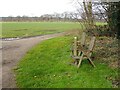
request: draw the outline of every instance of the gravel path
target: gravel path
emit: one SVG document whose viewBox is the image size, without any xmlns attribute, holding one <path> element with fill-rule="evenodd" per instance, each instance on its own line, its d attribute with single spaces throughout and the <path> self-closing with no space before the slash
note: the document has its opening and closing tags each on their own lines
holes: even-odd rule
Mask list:
<svg viewBox="0 0 120 90">
<path fill-rule="evenodd" d="M 2 80 L 1 79 L 0 81 L 2 81 L 2 89 L 3 88 L 16 88 L 16 85 L 15 76 L 12 69 L 15 67 L 18 62 L 25 54 L 30 48 L 44 40 L 45 40 L 56 37 L 64 35 L 66 33 L 57 33 L 59 34 L 54 34 L 41 36 L 28 38 L 16 40 L 10 41 L 2 41 L 2 49 L 0 49 L 1 52 L 2 50 Z"/>
</svg>

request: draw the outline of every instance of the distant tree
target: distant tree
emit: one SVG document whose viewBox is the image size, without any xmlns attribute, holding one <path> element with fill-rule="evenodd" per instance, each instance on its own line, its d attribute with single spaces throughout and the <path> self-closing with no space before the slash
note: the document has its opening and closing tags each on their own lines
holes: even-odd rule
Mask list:
<svg viewBox="0 0 120 90">
<path fill-rule="evenodd" d="M 8 16 L 8 21 L 13 21 L 13 16 Z"/>
<path fill-rule="evenodd" d="M 21 21 L 21 16 L 17 16 L 16 18 L 18 22 Z"/>
<path fill-rule="evenodd" d="M 27 15 L 23 15 L 22 17 L 22 21 L 28 21 L 29 17 Z M 31 21 L 34 21 L 33 17 L 31 17 Z"/>
</svg>

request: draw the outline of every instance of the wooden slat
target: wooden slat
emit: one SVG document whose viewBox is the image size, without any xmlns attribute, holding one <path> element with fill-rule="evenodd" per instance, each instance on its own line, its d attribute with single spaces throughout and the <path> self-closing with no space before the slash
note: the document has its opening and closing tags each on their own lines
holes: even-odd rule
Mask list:
<svg viewBox="0 0 120 90">
<path fill-rule="evenodd" d="M 73 59 L 79 59 L 81 57 L 79 56 L 72 56 Z"/>
<path fill-rule="evenodd" d="M 95 41 L 95 37 L 92 37 L 91 40 L 89 47 L 89 50 L 92 51 L 94 46 Z"/>
<path fill-rule="evenodd" d="M 95 37 L 92 37 L 91 40 L 90 44 L 88 50 L 89 48 L 88 52 L 89 50 L 89 55 L 87 56 L 91 57 L 93 48 L 94 48 L 95 42 Z"/>
<path fill-rule="evenodd" d="M 86 38 L 85 39 L 86 35 L 84 31 L 82 34 L 81 41 L 78 41 L 78 52 L 79 50 L 78 55 L 79 57 L 80 55 L 83 50 L 83 46 L 85 46 L 85 42 Z"/>
<path fill-rule="evenodd" d="M 85 36 L 86 36 L 85 32 L 83 32 L 81 40 L 81 45 L 85 45 Z"/>
</svg>

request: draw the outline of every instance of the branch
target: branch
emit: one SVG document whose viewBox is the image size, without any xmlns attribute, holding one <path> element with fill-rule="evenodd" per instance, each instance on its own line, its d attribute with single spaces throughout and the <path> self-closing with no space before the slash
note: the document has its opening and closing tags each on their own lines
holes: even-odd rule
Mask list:
<svg viewBox="0 0 120 90">
<path fill-rule="evenodd" d="M 103 16 L 104 20 L 108 23 L 108 20 L 105 18 L 104 13 L 103 14 L 97 5 L 97 8 L 102 16 Z"/>
</svg>

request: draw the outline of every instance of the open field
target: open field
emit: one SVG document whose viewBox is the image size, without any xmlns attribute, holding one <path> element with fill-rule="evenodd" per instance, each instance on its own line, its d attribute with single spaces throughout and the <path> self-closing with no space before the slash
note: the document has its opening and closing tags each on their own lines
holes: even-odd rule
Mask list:
<svg viewBox="0 0 120 90">
<path fill-rule="evenodd" d="M 81 27 L 79 23 L 65 22 L 4 22 L 6 23 L 2 23 L 2 36 L 3 38 L 8 37 L 25 37 L 32 36 L 41 35 L 50 34 L 57 33 L 69 30 L 78 29 L 82 28 Z"/>
<path fill-rule="evenodd" d="M 17 37 L 25 37 L 34 36 L 41 35 L 50 34 L 62 32 L 70 30 L 81 29 L 81 25 L 79 23 L 71 22 L 3 22 L 2 25 L 2 36 L 0 36 L 0 37 L 4 38 Z M 97 25 L 103 25 L 106 23 L 97 22 Z"/>
<path fill-rule="evenodd" d="M 88 61 L 86 61 L 86 60 L 82 62 L 82 65 L 78 70 L 77 67 L 72 64 L 71 63 L 72 59 L 70 56 L 70 52 L 71 44 L 73 40 L 73 36 L 68 36 L 70 35 L 62 37 L 61 37 L 44 41 L 40 44 L 39 44 L 30 50 L 20 62 L 17 68 L 15 68 L 17 84 L 18 87 L 23 88 L 29 88 L 27 87 L 36 88 L 112 88 L 112 82 L 118 74 L 117 71 L 117 69 L 113 69 L 108 66 L 107 63 L 103 62 L 102 58 L 98 58 L 93 61 L 95 63 L 96 67 L 97 68 L 94 68 L 90 65 Z"/>
</svg>

